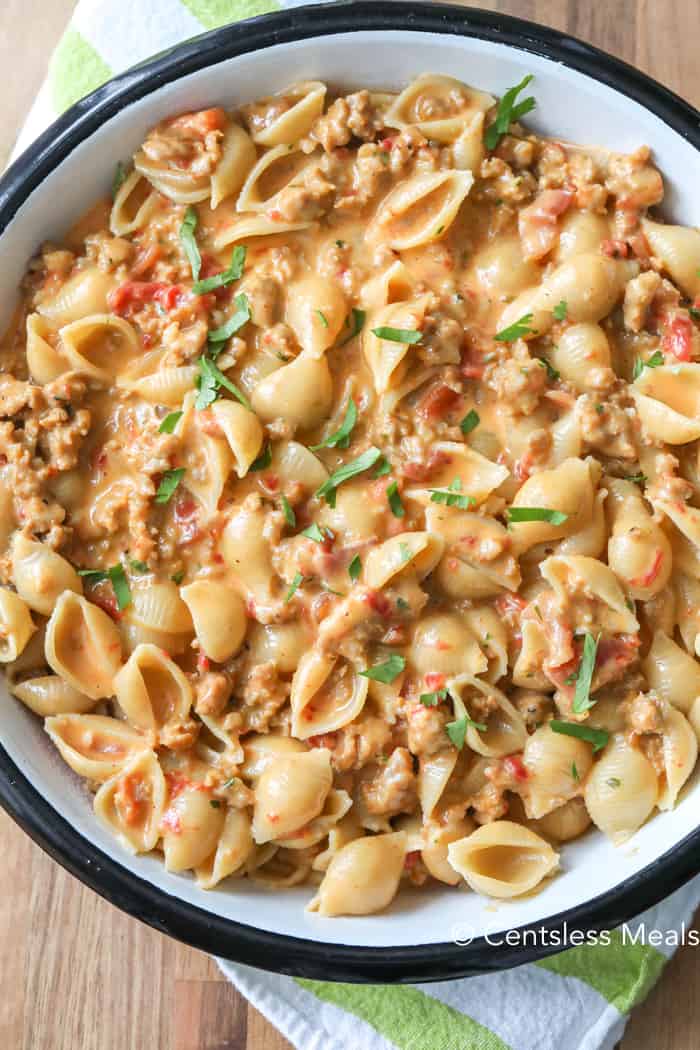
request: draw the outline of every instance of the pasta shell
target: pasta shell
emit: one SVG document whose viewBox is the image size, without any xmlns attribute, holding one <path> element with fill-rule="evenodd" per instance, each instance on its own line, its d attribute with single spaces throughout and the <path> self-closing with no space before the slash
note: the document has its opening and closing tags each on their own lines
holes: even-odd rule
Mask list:
<svg viewBox="0 0 700 1050">
<path fill-rule="evenodd" d="M 444 547 L 443 539 L 434 533 L 412 532 L 400 533 L 371 550 L 366 557 L 363 570 L 364 580 L 372 589 L 381 589 L 401 575 L 406 574 L 422 579 L 431 572 L 441 557 Z"/>
<path fill-rule="evenodd" d="M 441 238 L 454 221 L 463 202 L 469 193 L 474 181 L 470 171 L 447 170 L 439 172 L 427 172 L 414 175 L 402 181 L 384 198 L 366 232 L 366 239 L 370 244 L 383 243 L 397 251 L 402 251 L 428 244 Z"/>
<path fill-rule="evenodd" d="M 241 768 L 241 774 L 247 779 L 254 781 L 258 779 L 266 767 L 280 755 L 296 754 L 308 751 L 306 745 L 293 737 L 279 736 L 273 733 L 251 734 L 245 736 L 243 744 L 244 758 Z"/>
<path fill-rule="evenodd" d="M 257 863 L 248 875 L 251 881 L 268 889 L 282 889 L 291 887 L 304 882 L 308 879 L 311 868 L 311 859 L 309 853 L 304 851 L 287 850 L 275 847 L 274 852 L 264 863 Z"/>
<path fill-rule="evenodd" d="M 464 672 L 477 675 L 487 670 L 487 661 L 469 627 L 465 618 L 458 613 L 430 613 L 421 618 L 416 625 L 411 644 L 409 659 L 412 666 L 423 675 L 433 672 L 452 675 L 457 675 Z"/>
<path fill-rule="evenodd" d="M 476 892 L 500 899 L 512 898 L 530 892 L 559 866 L 559 856 L 545 840 L 524 826 L 505 820 L 496 820 L 479 828 L 466 837 L 448 845 L 448 859 L 450 864 Z"/>
<path fill-rule="evenodd" d="M 36 313 L 28 315 L 26 323 L 26 355 L 28 370 L 33 380 L 41 385 L 49 384 L 69 369 L 66 360 L 58 350 L 54 348 L 49 340 L 52 331 L 45 318 Z"/>
<path fill-rule="evenodd" d="M 633 611 L 629 608 L 623 591 L 615 575 L 609 567 L 596 559 L 579 556 L 560 557 L 554 556 L 545 560 L 540 567 L 542 577 L 565 599 L 571 604 L 572 595 L 585 592 L 587 600 L 595 604 L 595 623 L 599 629 L 615 633 L 627 633 L 636 634 L 639 630 L 639 623 Z M 590 617 L 589 624 L 592 628 Z"/>
<path fill-rule="evenodd" d="M 120 666 L 122 650 L 119 632 L 115 624 L 103 610 L 71 591 L 64 591 L 58 600 L 46 627 L 45 650 L 46 659 L 52 670 L 80 692 L 94 700 L 112 695 L 114 678 Z"/>
<path fill-rule="evenodd" d="M 229 399 L 219 399 L 211 406 L 211 412 L 222 431 L 233 455 L 236 473 L 239 478 L 245 477 L 250 466 L 258 456 L 262 447 L 264 436 L 263 429 L 255 414 L 240 404 Z"/>
<path fill-rule="evenodd" d="M 220 252 L 229 245 L 239 243 L 253 237 L 260 237 L 278 235 L 307 229 L 313 224 L 309 221 L 295 222 L 276 221 L 266 216 L 262 215 L 244 216 L 231 222 L 220 230 L 213 238 L 213 247 L 215 252 Z"/>
<path fill-rule="evenodd" d="M 382 273 L 377 275 L 366 282 L 360 290 L 360 303 L 364 309 L 377 310 L 382 307 L 415 298 L 416 282 L 407 266 L 400 260 L 396 260 Z"/>
<path fill-rule="evenodd" d="M 260 127 L 254 123 L 252 129 L 252 137 L 255 142 L 266 147 L 282 145 L 290 145 L 296 143 L 310 131 L 313 123 L 323 110 L 326 91 L 326 85 L 319 81 L 304 81 L 285 90 L 267 101 L 274 102 L 279 99 L 279 105 L 273 105 L 270 110 L 274 115 Z"/>
<path fill-rule="evenodd" d="M 549 653 L 549 642 L 543 626 L 536 620 L 520 621 L 522 644 L 512 669 L 512 682 L 521 688 L 550 690 L 553 686 L 542 670 L 543 664 Z"/>
<path fill-rule="evenodd" d="M 134 170 L 125 179 L 115 196 L 110 216 L 110 229 L 113 235 L 123 237 L 142 229 L 148 222 L 158 206 L 158 196 L 150 183 L 139 170 Z"/>
<path fill-rule="evenodd" d="M 251 819 L 248 811 L 228 808 L 226 814 L 224 825 L 215 850 L 205 862 L 196 868 L 197 883 L 203 889 L 211 889 L 224 879 L 238 871 L 246 863 L 254 848 L 251 827 Z"/>
<path fill-rule="evenodd" d="M 42 301 L 37 308 L 38 312 L 49 321 L 53 328 L 59 329 L 91 315 L 108 313 L 107 297 L 115 284 L 115 278 L 93 267 L 81 270 L 65 282 L 53 297 Z"/>
<path fill-rule="evenodd" d="M 496 238 L 474 256 L 472 266 L 477 279 L 484 291 L 493 295 L 517 296 L 526 289 L 530 288 L 540 280 L 540 268 L 535 261 L 524 257 L 519 236 L 504 235 Z"/>
<path fill-rule="evenodd" d="M 276 840 L 280 846 L 289 849 L 307 849 L 318 844 L 322 839 L 326 838 L 333 826 L 341 820 L 352 807 L 352 799 L 345 790 L 331 789 L 326 798 L 323 809 L 319 815 L 301 828 L 292 833 L 290 837 L 284 837 Z"/>
<path fill-rule="evenodd" d="M 68 561 L 45 544 L 31 540 L 21 533 L 16 533 L 12 546 L 12 575 L 18 594 L 31 609 L 46 616 L 50 616 L 60 595 L 65 591 L 71 591 L 80 595 L 83 591 L 81 579 Z"/>
<path fill-rule="evenodd" d="M 181 204 L 193 204 L 203 202 L 211 195 L 211 177 L 205 174 L 195 175 L 185 168 L 180 168 L 156 161 L 147 155 L 143 150 L 138 150 L 134 156 L 134 174 L 143 175 L 146 187 L 154 189 L 176 203 Z M 151 197 L 146 197 L 147 189 L 139 187 L 139 198 L 149 202 Z M 144 220 L 141 215 L 136 215 L 133 220 L 143 224 Z M 149 219 L 152 212 L 148 211 L 145 222 Z M 157 193 L 152 195 L 157 201 Z"/>
<path fill-rule="evenodd" d="M 556 808 L 536 821 L 532 822 L 532 829 L 548 838 L 558 842 L 565 842 L 577 838 L 591 826 L 591 819 L 582 798 L 576 797 Z"/>
<path fill-rule="evenodd" d="M 135 854 L 148 852 L 155 848 L 159 837 L 159 829 L 166 801 L 166 782 L 156 755 L 150 750 L 136 755 L 118 772 L 102 785 L 95 796 L 93 805 L 95 813 L 116 837 L 124 848 Z"/>
<path fill-rule="evenodd" d="M 225 133 L 221 146 L 221 158 L 211 178 L 211 208 L 215 210 L 222 201 L 236 194 L 244 183 L 256 160 L 256 152 L 254 144 L 244 129 L 237 124 L 230 123 Z"/>
<path fill-rule="evenodd" d="M 226 812 L 222 806 L 213 808 L 211 794 L 199 784 L 188 785 L 171 797 L 161 820 L 160 829 L 166 870 L 174 872 L 196 869 L 203 865 L 216 849 L 224 828 Z"/>
<path fill-rule="evenodd" d="M 297 185 L 302 181 L 304 169 L 315 163 L 296 146 L 279 145 L 262 153 L 248 174 L 240 192 L 236 205 L 237 212 L 266 212 L 272 207 L 279 193 L 290 185 Z"/>
<path fill-rule="evenodd" d="M 593 763 L 592 751 L 589 745 L 583 741 L 567 735 L 554 733 L 547 724 L 535 730 L 526 740 L 523 752 L 523 763 L 529 774 L 523 799 L 527 816 L 532 819 L 537 819 L 559 807 L 579 793 L 580 783 L 584 781 Z"/>
<path fill-rule="evenodd" d="M 694 228 L 660 223 L 646 219 L 642 219 L 642 229 L 654 256 L 659 259 L 673 280 L 690 299 L 700 296 L 700 231 Z"/>
<path fill-rule="evenodd" d="M 491 606 L 475 606 L 464 611 L 463 616 L 472 633 L 479 643 L 488 661 L 488 667 L 484 674 L 486 679 L 491 682 L 496 682 L 507 673 L 508 665 L 508 634 L 502 619 Z"/>
<path fill-rule="evenodd" d="M 429 818 L 433 813 L 451 777 L 457 762 L 458 755 L 455 749 L 431 755 L 424 755 L 420 757 L 418 780 L 418 796 L 424 819 Z"/>
<path fill-rule="evenodd" d="M 664 724 L 662 738 L 662 752 L 664 768 L 664 779 L 661 785 L 657 804 L 660 811 L 666 811 L 674 808 L 681 789 L 690 776 L 695 766 L 698 753 L 698 741 L 692 725 L 684 715 L 674 707 L 669 706 L 664 713 Z"/>
<path fill-rule="evenodd" d="M 333 780 L 329 750 L 319 748 L 310 751 L 276 757 L 265 766 L 256 784 L 252 830 L 255 843 L 260 844 L 284 838 L 308 824 L 321 814 Z"/>
<path fill-rule="evenodd" d="M 327 848 L 315 856 L 312 864 L 313 871 L 326 872 L 334 855 L 348 843 L 362 836 L 364 832 L 353 810 L 329 830 Z"/>
<path fill-rule="evenodd" d="M 330 411 L 333 395 L 333 385 L 329 367 L 325 358 L 318 359 L 303 352 L 292 362 L 277 369 L 259 383 L 254 389 L 251 400 L 255 412 L 265 423 L 280 418 L 297 428 L 308 430 L 320 424 Z"/>
<path fill-rule="evenodd" d="M 140 644 L 133 652 L 126 663 L 114 677 L 113 688 L 121 708 L 130 722 L 139 729 L 159 729 L 168 723 L 182 721 L 187 717 L 192 703 L 192 690 L 188 680 L 182 671 L 167 655 L 162 649 L 150 644 Z"/>
<path fill-rule="evenodd" d="M 250 510 L 244 505 L 230 519 L 223 532 L 221 542 L 221 551 L 226 563 L 233 572 L 249 597 L 258 602 L 269 602 L 272 597 L 272 587 L 275 576 L 272 566 L 270 546 L 264 535 L 265 512 L 260 508 Z"/>
<path fill-rule="evenodd" d="M 436 504 L 426 506 L 426 523 L 433 533 L 441 536 L 445 542 L 445 549 L 435 572 L 435 577 L 444 591 L 451 597 L 477 599 L 497 595 L 504 589 L 517 590 L 521 582 L 520 567 L 512 552 L 512 542 L 508 530 L 495 519 Z"/>
<path fill-rule="evenodd" d="M 103 782 L 116 775 L 134 755 L 148 749 L 152 741 L 120 719 L 90 714 L 64 714 L 45 718 L 44 727 L 66 763 L 79 775 L 94 781 Z"/>
<path fill-rule="evenodd" d="M 126 321 L 111 314 L 97 314 L 85 317 L 61 328 L 60 333 L 62 352 L 72 369 L 78 371 L 107 384 L 135 357 L 142 351 L 135 329 Z"/>
<path fill-rule="evenodd" d="M 239 594 L 228 584 L 211 580 L 200 580 L 181 588 L 180 594 L 190 612 L 201 651 L 212 660 L 219 663 L 226 661 L 235 655 L 241 647 L 247 628 L 245 604 Z"/>
<path fill-rule="evenodd" d="M 406 490 L 406 496 L 427 506 L 433 502 L 432 496 L 436 490 L 443 491 L 459 482 L 458 494 L 471 498 L 477 506 L 482 503 L 509 477 L 509 471 L 505 466 L 493 462 L 467 446 L 458 442 L 434 442 L 432 448 L 440 458 L 441 465 L 431 474 L 431 487 L 414 487 Z"/>
<path fill-rule="evenodd" d="M 374 333 L 382 328 L 395 328 L 400 330 L 419 331 L 422 327 L 431 296 L 425 295 L 411 301 L 392 303 L 376 312 L 370 324 L 363 327 L 362 341 L 363 353 L 371 372 L 375 391 L 379 394 L 384 394 L 392 387 L 396 387 L 406 376 L 406 372 L 411 356 L 411 347 L 408 343 L 385 339 Z"/>
<path fill-rule="evenodd" d="M 385 115 L 385 122 L 388 127 L 403 128 L 416 127 L 425 138 L 444 143 L 456 142 L 465 125 L 477 115 L 482 115 L 495 105 L 496 100 L 489 94 L 470 87 L 454 78 L 440 74 L 424 73 L 417 77 L 397 96 Z"/>
<path fill-rule="evenodd" d="M 584 391 L 590 388 L 593 368 L 610 368 L 611 364 L 610 346 L 606 334 L 599 324 L 589 323 L 571 324 L 559 335 L 557 343 L 549 354 L 551 363 L 564 379 L 568 381 L 579 391 Z"/>
<path fill-rule="evenodd" d="M 654 633 L 648 654 L 642 661 L 642 668 L 648 687 L 683 713 L 687 714 L 691 708 L 696 697 L 700 696 L 700 665 L 697 660 L 660 629 Z"/>
<path fill-rule="evenodd" d="M 291 621 L 284 624 L 263 625 L 258 623 L 252 624 L 246 643 L 247 651 L 252 662 L 256 664 L 272 662 L 281 673 L 290 673 L 295 671 L 303 654 L 310 648 L 313 640 L 312 633 L 303 621 Z"/>
<path fill-rule="evenodd" d="M 512 507 L 540 508 L 558 511 L 566 515 L 566 520 L 557 525 L 549 521 L 515 521 L 510 523 L 510 532 L 513 537 L 515 551 L 522 553 L 537 544 L 563 538 L 578 531 L 589 523 L 593 509 L 595 489 L 590 466 L 587 462 L 577 459 L 567 459 L 560 466 L 534 474 L 524 482 L 513 499 Z"/>
<path fill-rule="evenodd" d="M 382 910 L 390 904 L 397 892 L 407 850 L 407 838 L 405 832 L 395 832 L 387 834 L 374 835 L 355 839 L 340 849 L 333 857 L 316 896 L 309 904 L 308 910 L 324 916 L 372 914 Z"/>
<path fill-rule="evenodd" d="M 149 629 L 171 634 L 192 633 L 193 629 L 192 619 L 175 583 L 169 580 L 155 582 L 138 580 L 132 582 L 131 589 L 132 600 L 130 610 L 132 622 Z"/>
<path fill-rule="evenodd" d="M 523 718 L 503 693 L 490 683 L 482 681 L 468 674 L 462 674 L 449 681 L 449 692 L 453 703 L 455 720 L 468 716 L 466 743 L 475 752 L 486 757 L 498 757 L 522 750 L 528 738 L 527 731 Z M 477 727 L 485 724 L 485 730 Z"/>
<path fill-rule="evenodd" d="M 602 756 L 593 766 L 585 786 L 584 798 L 587 809 L 595 825 L 618 844 L 627 840 L 645 821 L 651 813 L 658 800 L 659 790 L 657 776 L 652 765 L 640 750 L 630 747 L 622 733 L 612 736 Z"/>
<path fill-rule="evenodd" d="M 9 663 L 15 661 L 23 651 L 36 629 L 25 601 L 16 593 L 0 586 L 0 663 Z"/>
<path fill-rule="evenodd" d="M 635 399 L 636 407 L 646 433 L 652 440 L 669 444 L 683 444 L 696 439 L 700 436 L 700 364 L 676 364 L 644 369 L 630 389 Z"/>
<path fill-rule="evenodd" d="M 279 477 L 281 482 L 296 482 L 301 484 L 307 492 L 314 491 L 323 485 L 329 475 L 321 460 L 316 456 L 305 446 L 295 441 L 284 441 L 276 444 L 272 454 L 271 470 Z"/>
<path fill-rule="evenodd" d="M 36 714 L 42 717 L 74 713 L 79 714 L 85 713 L 93 709 L 97 701 L 83 694 L 57 675 L 44 675 L 22 681 L 12 685 L 10 691 Z"/>
<path fill-rule="evenodd" d="M 312 736 L 336 730 L 357 718 L 364 706 L 368 690 L 368 679 L 357 674 L 352 666 L 343 657 L 333 658 L 311 648 L 301 659 L 291 683 L 292 735 L 303 741 Z"/>
<path fill-rule="evenodd" d="M 426 840 L 421 851 L 421 858 L 427 869 L 432 876 L 442 882 L 452 886 L 458 885 L 462 878 L 454 869 L 449 862 L 448 855 L 448 847 L 450 843 L 464 838 L 474 830 L 474 823 L 468 817 L 451 823 L 444 827 L 429 826 L 424 836 Z"/>
<path fill-rule="evenodd" d="M 314 275 L 297 281 L 289 286 L 286 316 L 286 320 L 294 332 L 299 343 L 305 352 L 315 358 L 323 357 L 324 352 L 334 344 L 345 323 L 347 308 L 345 296 L 337 283 L 325 277 Z"/>
<path fill-rule="evenodd" d="M 131 391 L 150 403 L 165 405 L 169 407 L 180 406 L 184 398 L 192 389 L 198 374 L 197 366 L 184 365 L 186 366 L 160 368 L 150 374 L 142 375 L 133 375 L 128 372 L 117 377 L 115 386 Z"/>
</svg>

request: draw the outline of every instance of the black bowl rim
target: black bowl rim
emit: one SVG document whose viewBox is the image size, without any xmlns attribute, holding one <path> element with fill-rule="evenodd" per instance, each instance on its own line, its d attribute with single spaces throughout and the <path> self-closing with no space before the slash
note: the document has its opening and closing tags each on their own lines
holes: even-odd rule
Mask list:
<svg viewBox="0 0 700 1050">
<path fill-rule="evenodd" d="M 500 970 L 535 960 L 567 946 L 573 933 L 614 928 L 652 906 L 700 871 L 700 828 L 693 831 L 656 860 L 606 893 L 545 919 L 520 927 L 520 946 L 496 945 L 481 937 L 464 947 L 451 942 L 381 948 L 324 943 L 270 932 L 215 915 L 160 890 L 96 848 L 53 809 L 0 746 L 0 802 L 17 823 L 58 863 L 114 905 L 158 930 L 211 954 L 275 972 L 324 980 L 385 983 L 442 980 Z M 474 8 L 416 2 L 378 4 L 373 0 L 347 1 L 292 9 L 225 26 L 183 43 L 114 78 L 68 110 L 21 155 L 0 180 L 0 235 L 32 191 L 80 144 L 120 110 L 170 82 L 224 60 L 286 42 L 346 32 L 404 30 L 475 37 L 554 60 L 606 84 L 651 111 L 697 149 L 700 145 L 700 115 L 691 105 L 630 65 L 564 33 L 518 18 Z"/>
</svg>

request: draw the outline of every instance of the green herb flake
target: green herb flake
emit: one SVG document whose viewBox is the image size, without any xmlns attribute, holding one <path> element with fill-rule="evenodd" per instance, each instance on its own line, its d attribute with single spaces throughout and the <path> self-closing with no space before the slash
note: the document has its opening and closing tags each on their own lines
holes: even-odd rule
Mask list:
<svg viewBox="0 0 700 1050">
<path fill-rule="evenodd" d="M 531 326 L 533 314 L 528 312 L 511 325 L 497 333 L 493 338 L 497 341 L 510 343 L 529 334 L 535 334 L 535 330 Z"/>
<path fill-rule="evenodd" d="M 460 429 L 463 435 L 467 436 L 469 434 L 480 424 L 480 415 L 472 408 L 465 416 L 460 423 Z"/>
<path fill-rule="evenodd" d="M 511 124 L 518 121 L 534 109 L 536 105 L 535 97 L 529 96 L 516 103 L 517 97 L 529 84 L 534 78 L 534 74 L 527 74 L 522 81 L 505 92 L 499 102 L 495 121 L 487 128 L 485 136 L 485 144 L 489 150 L 495 149 L 503 135 L 506 134 Z"/>
<path fill-rule="evenodd" d="M 149 572 L 149 566 L 144 562 L 139 560 L 131 559 L 129 561 L 130 568 L 136 573 L 139 574 L 145 574 Z"/>
<path fill-rule="evenodd" d="M 548 723 L 552 731 L 577 738 L 592 744 L 594 753 L 605 748 L 609 738 L 609 733 L 603 729 L 599 729 L 582 724 L 556 720 L 552 720 Z"/>
<path fill-rule="evenodd" d="M 183 411 L 176 411 L 168 414 L 162 421 L 158 429 L 158 433 L 172 434 L 183 414 Z"/>
<path fill-rule="evenodd" d="M 316 523 L 313 523 L 302 531 L 301 535 L 314 541 L 320 543 L 324 542 L 327 537 L 327 530 L 323 529 Z"/>
<path fill-rule="evenodd" d="M 358 418 L 358 413 L 356 404 L 352 397 L 349 398 L 345 415 L 342 425 L 332 434 L 317 445 L 310 446 L 310 450 L 314 452 L 324 448 L 337 448 L 344 449 L 349 447 L 350 437 Z"/>
<path fill-rule="evenodd" d="M 315 493 L 316 497 L 325 499 L 331 507 L 335 506 L 337 488 L 345 482 L 374 466 L 381 455 L 380 450 L 372 446 L 357 458 L 337 468 Z"/>
<path fill-rule="evenodd" d="M 181 570 L 171 575 L 170 579 L 179 586 L 184 578 L 185 574 L 183 570 Z"/>
<path fill-rule="evenodd" d="M 467 729 L 471 727 L 476 729 L 480 732 L 485 732 L 487 728 L 486 724 L 476 722 L 467 716 L 465 716 L 457 720 L 446 724 L 445 727 L 446 733 L 453 744 L 458 750 L 462 750 L 465 742 Z"/>
<path fill-rule="evenodd" d="M 317 316 L 318 316 L 321 323 L 324 328 L 328 328 L 329 326 L 328 321 L 325 315 L 319 308 L 314 311 Z"/>
<path fill-rule="evenodd" d="M 695 321 L 700 321 L 700 309 L 693 306 L 688 306 L 688 312 L 691 318 Z"/>
<path fill-rule="evenodd" d="M 555 319 L 559 321 L 564 321 L 567 316 L 568 305 L 565 300 L 561 300 L 554 308 L 552 312 Z"/>
<path fill-rule="evenodd" d="M 386 493 L 389 506 L 393 515 L 398 518 L 404 517 L 405 513 L 405 509 L 402 503 L 400 494 L 398 490 L 398 483 L 394 481 L 386 488 Z"/>
<path fill-rule="evenodd" d="M 284 599 L 284 604 L 288 603 L 294 595 L 305 579 L 300 572 L 297 572 L 294 577 L 291 585 Z"/>
<path fill-rule="evenodd" d="M 197 210 L 192 206 L 188 206 L 183 221 L 180 227 L 179 234 L 184 250 L 190 264 L 193 280 L 198 282 L 202 261 L 196 238 L 196 231 L 198 223 Z"/>
<path fill-rule="evenodd" d="M 381 456 L 372 474 L 372 478 L 376 479 L 390 474 L 392 469 L 391 465 L 387 459 L 383 456 Z"/>
<path fill-rule="evenodd" d="M 127 167 L 122 161 L 118 161 L 115 168 L 111 190 L 112 199 L 115 199 L 121 187 L 128 177 Z"/>
<path fill-rule="evenodd" d="M 594 638 L 592 634 L 585 632 L 583 652 L 576 679 L 575 695 L 572 708 L 574 713 L 581 714 L 593 707 L 595 702 L 590 700 L 590 689 L 594 673 L 598 643 L 598 639 Z"/>
<path fill-rule="evenodd" d="M 655 368 L 664 365 L 664 357 L 660 350 L 656 350 L 646 361 L 639 357 L 635 359 L 632 378 L 635 380 L 640 377 L 645 367 L 648 368 Z"/>
<path fill-rule="evenodd" d="M 366 311 L 357 308 L 353 308 L 345 324 L 350 326 L 350 332 L 340 345 L 343 346 L 357 336 L 362 329 L 364 325 L 366 317 Z"/>
<path fill-rule="evenodd" d="M 132 599 L 128 580 L 122 564 L 118 563 L 106 570 L 78 570 L 78 575 L 87 579 L 94 584 L 107 581 L 111 583 L 119 611 L 122 611 L 130 605 Z"/>
<path fill-rule="evenodd" d="M 267 443 L 257 458 L 253 461 L 248 469 L 251 472 L 259 472 L 267 469 L 271 465 L 272 457 L 271 447 L 269 443 Z"/>
<path fill-rule="evenodd" d="M 508 520 L 509 524 L 515 523 L 537 521 L 545 521 L 557 527 L 567 521 L 569 515 L 558 510 L 538 507 L 510 507 L 507 511 Z"/>
<path fill-rule="evenodd" d="M 349 564 L 348 569 L 348 575 L 353 582 L 359 578 L 362 570 L 362 563 L 359 555 L 355 555 Z"/>
<path fill-rule="evenodd" d="M 240 330 L 251 319 L 251 312 L 249 302 L 246 293 L 240 293 L 233 298 L 236 306 L 236 312 L 220 327 L 208 333 L 208 342 L 211 344 L 216 344 L 224 342 L 230 338 Z"/>
<path fill-rule="evenodd" d="M 572 762 L 571 770 L 571 774 L 572 778 L 575 782 L 580 782 L 580 776 L 575 762 Z"/>
<path fill-rule="evenodd" d="M 397 654 L 391 654 L 386 661 L 359 672 L 364 677 L 386 684 L 390 684 L 404 671 L 406 664 L 405 658 Z"/>
<path fill-rule="evenodd" d="M 211 799 L 210 801 L 210 805 L 212 808 L 219 809 L 221 806 L 221 800 Z"/>
<path fill-rule="evenodd" d="M 431 502 L 444 505 L 455 507 L 466 510 L 475 505 L 476 501 L 473 497 L 461 493 L 462 485 L 461 479 L 455 478 L 447 489 L 429 489 Z"/>
<path fill-rule="evenodd" d="M 622 782 L 619 778 L 615 777 L 610 777 L 605 780 L 606 785 L 614 789 L 620 788 Z"/>
<path fill-rule="evenodd" d="M 292 528 L 296 526 L 296 516 L 294 511 L 289 503 L 288 499 L 283 494 L 281 497 L 281 504 L 286 523 Z"/>
<path fill-rule="evenodd" d="M 204 280 L 198 281 L 193 285 L 192 292 L 197 295 L 202 295 L 228 285 L 241 278 L 244 270 L 247 248 L 242 245 L 236 245 L 233 250 L 229 268 Z"/>
<path fill-rule="evenodd" d="M 646 483 L 647 477 L 642 471 L 637 473 L 623 476 L 623 480 L 626 480 L 635 484 L 642 486 Z"/>
<path fill-rule="evenodd" d="M 398 596 L 396 600 L 397 608 L 403 611 L 410 611 L 410 605 L 408 601 L 401 596 Z"/>
<path fill-rule="evenodd" d="M 447 699 L 448 694 L 446 689 L 442 689 L 437 691 L 425 693 L 419 696 L 419 700 L 422 705 L 429 707 L 436 706 L 441 702 Z"/>
<path fill-rule="evenodd" d="M 412 553 L 410 548 L 407 543 L 403 542 L 399 542 L 399 550 L 401 558 L 402 564 L 407 562 L 412 558 Z"/>
<path fill-rule="evenodd" d="M 389 326 L 382 326 L 372 329 L 372 333 L 378 338 L 387 341 L 413 345 L 419 343 L 422 337 L 422 333 L 416 330 L 394 328 Z"/>
<path fill-rule="evenodd" d="M 178 468 L 164 472 L 162 477 L 155 498 L 155 502 L 159 504 L 165 504 L 169 502 L 182 480 L 185 474 L 185 468 Z"/>
<path fill-rule="evenodd" d="M 560 372 L 554 368 L 548 360 L 542 357 L 537 359 L 541 365 L 545 368 L 548 379 L 553 382 L 558 380 L 560 377 Z"/>
<path fill-rule="evenodd" d="M 248 409 L 252 410 L 249 401 L 238 387 L 222 373 L 215 363 L 208 357 L 202 356 L 198 359 L 199 373 L 196 383 L 198 392 L 194 407 L 199 410 L 206 408 L 217 399 L 219 387 L 222 387 L 232 393 L 235 398 Z"/>
</svg>

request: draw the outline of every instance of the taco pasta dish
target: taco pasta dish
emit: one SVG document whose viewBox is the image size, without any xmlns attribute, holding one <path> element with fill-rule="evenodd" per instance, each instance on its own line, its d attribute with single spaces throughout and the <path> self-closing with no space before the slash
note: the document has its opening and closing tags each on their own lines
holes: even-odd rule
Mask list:
<svg viewBox="0 0 700 1050">
<path fill-rule="evenodd" d="M 305 82 L 232 111 L 217 107 L 164 119 L 116 172 L 112 191 L 58 240 L 44 243 L 28 265 L 14 318 L 0 345 L 0 652 L 12 696 L 40 717 L 61 758 L 85 781 L 97 817 L 132 854 L 158 851 L 169 872 L 192 873 L 203 890 L 244 877 L 274 889 L 308 883 L 310 910 L 325 916 L 379 912 L 405 887 L 457 886 L 500 899 L 528 893 L 567 864 L 565 844 L 593 826 L 619 844 L 658 811 L 671 810 L 696 764 L 700 705 L 700 231 L 662 221 L 663 182 L 646 145 L 627 155 L 535 135 L 522 123 L 537 103 L 531 75 L 498 98 L 445 76 L 424 73 L 400 92 L 334 94 L 321 82 Z"/>
</svg>

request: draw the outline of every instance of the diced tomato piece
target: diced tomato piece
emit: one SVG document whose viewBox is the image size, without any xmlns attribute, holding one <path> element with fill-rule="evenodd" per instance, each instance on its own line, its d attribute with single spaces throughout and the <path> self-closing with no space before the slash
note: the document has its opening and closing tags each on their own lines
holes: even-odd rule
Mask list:
<svg viewBox="0 0 700 1050">
<path fill-rule="evenodd" d="M 187 521 L 197 514 L 198 509 L 198 505 L 196 501 L 192 496 L 183 494 L 177 498 L 174 507 L 174 517 L 177 522 Z"/>
<path fill-rule="evenodd" d="M 691 361 L 693 325 L 689 317 L 683 316 L 675 316 L 665 329 L 662 341 L 662 349 L 664 354 L 670 354 L 679 361 Z"/>
<path fill-rule="evenodd" d="M 501 617 L 510 614 L 520 615 L 527 605 L 527 601 L 519 595 L 509 592 L 507 592 L 498 596 L 494 602 L 494 606 L 497 612 Z"/>
<path fill-rule="evenodd" d="M 158 244 L 151 244 L 146 247 L 140 249 L 131 271 L 132 277 L 140 277 L 153 267 L 162 254 L 162 247 Z"/>
<path fill-rule="evenodd" d="M 219 130 L 223 131 L 227 123 L 226 113 L 222 107 L 214 107 L 208 109 L 186 113 L 167 121 L 168 126 L 191 134 L 197 137 L 204 137 L 208 132 Z"/>
<path fill-rule="evenodd" d="M 122 613 L 119 609 L 115 595 L 109 591 L 100 589 L 96 589 L 90 596 L 92 603 L 103 609 L 116 623 L 122 619 Z"/>
<path fill-rule="evenodd" d="M 601 242 L 601 252 L 607 256 L 613 258 L 626 258 L 629 253 L 629 246 L 625 241 L 618 239 L 606 239 Z"/>
<path fill-rule="evenodd" d="M 307 738 L 307 743 L 312 747 L 324 748 L 330 750 L 331 750 L 336 746 L 337 740 L 337 733 L 333 732 L 328 732 L 330 733 L 318 734 Z"/>
<path fill-rule="evenodd" d="M 366 600 L 371 609 L 383 618 L 390 618 L 392 611 L 392 605 L 388 598 L 379 591 L 369 589 L 366 595 Z"/>
<path fill-rule="evenodd" d="M 421 850 L 413 850 L 415 851 L 410 851 L 406 854 L 404 862 L 404 868 L 410 871 L 416 866 L 420 859 L 421 855 Z"/>
<path fill-rule="evenodd" d="M 430 389 L 420 401 L 417 407 L 418 413 L 428 420 L 440 420 L 455 409 L 462 399 L 460 394 L 445 384 L 437 384 Z"/>
<path fill-rule="evenodd" d="M 426 481 L 436 470 L 447 465 L 452 462 L 452 457 L 447 453 L 441 450 L 437 450 L 429 453 L 425 461 L 410 461 L 405 463 L 401 468 L 401 475 L 411 481 L 420 482 Z"/>
<path fill-rule="evenodd" d="M 166 310 L 171 310 L 180 304 L 182 300 L 188 293 L 186 288 L 181 285 L 173 285 L 162 282 L 145 282 L 129 280 L 125 282 L 108 294 L 108 303 L 110 310 L 120 316 L 126 316 L 149 302 L 158 302 Z"/>
<path fill-rule="evenodd" d="M 430 691 L 438 691 L 444 688 L 446 680 L 446 674 L 435 672 L 427 672 L 424 677 L 426 687 Z"/>
<path fill-rule="evenodd" d="M 197 660 L 197 668 L 200 672 L 205 673 L 209 671 L 211 667 L 211 662 L 209 658 L 200 650 Z"/>
<path fill-rule="evenodd" d="M 519 232 L 525 257 L 529 259 L 540 259 L 551 251 L 557 238 L 557 220 L 570 206 L 574 197 L 573 191 L 564 189 L 548 189 L 541 192 L 532 203 L 521 211 L 518 218 Z"/>
<path fill-rule="evenodd" d="M 518 781 L 524 781 L 528 779 L 529 775 L 528 771 L 524 765 L 520 755 L 514 754 L 504 758 L 503 763 L 505 770 Z"/>
</svg>

